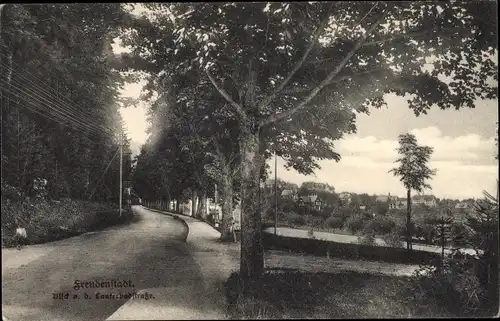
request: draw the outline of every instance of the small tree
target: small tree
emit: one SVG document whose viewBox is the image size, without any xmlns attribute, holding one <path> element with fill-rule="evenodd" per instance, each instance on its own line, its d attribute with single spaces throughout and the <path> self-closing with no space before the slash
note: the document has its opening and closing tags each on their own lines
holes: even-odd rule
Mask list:
<svg viewBox="0 0 500 321">
<path fill-rule="evenodd" d="M 412 246 L 411 239 L 412 241 L 411 224 L 411 189 L 421 193 L 426 188 L 430 189 L 431 187 L 426 182 L 426 180 L 431 179 L 436 172 L 436 170 L 428 168 L 427 164 L 433 152 L 433 148 L 428 146 L 418 146 L 416 138 L 413 134 L 405 134 L 399 135 L 399 147 L 396 149 L 400 157 L 394 162 L 399 163 L 399 167 L 390 170 L 394 175 L 400 177 L 400 180 L 406 188 L 407 192 L 407 249 L 411 250 Z"/>
<path fill-rule="evenodd" d="M 479 268 L 477 272 L 481 285 L 486 291 L 488 300 L 485 304 L 494 310 L 498 310 L 498 286 L 499 282 L 498 278 L 499 274 L 498 270 L 499 264 L 499 260 L 498 256 L 499 250 L 499 230 L 498 193 L 498 185 L 496 197 L 484 191 L 485 199 L 476 202 L 474 206 L 476 211 L 467 217 L 467 225 L 470 229 L 471 234 L 471 244 L 476 251 L 479 257 Z"/>
</svg>

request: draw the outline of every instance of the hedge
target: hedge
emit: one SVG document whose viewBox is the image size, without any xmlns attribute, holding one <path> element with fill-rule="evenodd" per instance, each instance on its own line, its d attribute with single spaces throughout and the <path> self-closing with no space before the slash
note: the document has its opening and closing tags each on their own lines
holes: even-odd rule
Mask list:
<svg viewBox="0 0 500 321">
<path fill-rule="evenodd" d="M 315 239 L 297 238 L 271 234 L 267 232 L 262 232 L 264 246 L 265 250 L 275 249 L 288 250 L 320 256 L 326 256 L 328 255 L 341 258 L 352 259 L 362 259 L 382 261 L 397 263 L 404 263 L 423 264 L 433 262 L 440 259 L 440 254 L 417 250 L 412 250 L 410 254 L 403 248 L 397 248 L 346 243 L 340 243 L 329 241 Z"/>
</svg>

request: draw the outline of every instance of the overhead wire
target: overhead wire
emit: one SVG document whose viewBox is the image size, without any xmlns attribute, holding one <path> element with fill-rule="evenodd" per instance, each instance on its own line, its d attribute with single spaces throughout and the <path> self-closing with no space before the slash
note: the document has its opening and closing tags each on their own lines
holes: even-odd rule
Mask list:
<svg viewBox="0 0 500 321">
<path fill-rule="evenodd" d="M 41 91 L 35 93 L 39 96 L 43 96 L 43 93 L 46 93 L 50 97 L 54 99 L 54 101 L 50 103 L 56 104 L 60 107 L 65 111 L 74 113 L 72 116 L 83 118 L 87 118 L 93 120 L 97 122 L 97 120 L 89 115 L 86 115 L 82 112 L 80 112 L 74 107 L 62 102 L 61 100 L 46 90 L 42 89 L 40 85 L 24 76 L 20 75 L 19 76 L 23 78 L 25 82 L 31 85 L 36 89 Z M 104 126 L 100 126 L 103 130 L 112 132 L 112 130 Z M 19 80 L 15 80 L 15 82 L 21 85 L 25 85 Z M 91 124 L 92 127 L 98 127 L 94 124 Z M 6 65 L 0 61 L 0 65 Z M 10 70 L 15 71 L 12 67 Z M 9 65 L 5 67 L 10 68 Z M 19 75 L 17 73 L 14 75 Z"/>
<path fill-rule="evenodd" d="M 24 101 L 29 103 L 38 110 L 42 110 L 63 121 L 65 121 L 71 124 L 80 128 L 96 134 L 102 134 L 103 132 L 96 129 L 91 126 L 80 121 L 73 117 L 63 113 L 49 104 L 52 103 L 43 97 L 41 98 L 47 102 L 44 102 L 30 93 L 12 84 L 8 84 L 6 80 L 0 79 L 1 84 L 8 85 L 10 86 L 5 86 L 4 90 L 14 96 L 19 98 L 20 93 L 25 95 L 27 97 L 31 98 L 31 102 L 25 98 Z M 49 108 L 38 106 L 32 102 L 36 102 L 40 104 L 44 105 Z M 15 102 L 15 99 L 10 99 L 10 100 Z M 14 87 L 17 91 L 13 90 Z M 50 112 L 51 110 L 56 112 Z"/>
<path fill-rule="evenodd" d="M 68 122 L 81 128 L 85 129 L 90 132 L 102 135 L 103 131 L 99 131 L 91 126 L 67 114 L 61 112 L 50 105 L 50 101 L 43 97 L 37 98 L 31 93 L 16 86 L 10 84 L 9 88 L 4 88 L 5 91 L 10 93 L 13 96 L 19 98 L 21 94 L 31 99 L 31 101 L 27 99 L 23 100 L 32 104 L 37 110 L 41 110 L 48 113 L 62 121 Z M 0 81 L 4 84 L 6 83 L 5 79 Z M 14 101 L 16 99 L 10 99 Z M 45 108 L 45 106 L 49 108 Z"/>
<path fill-rule="evenodd" d="M 69 127 L 73 129 L 78 130 L 85 132 L 89 132 L 88 131 L 87 129 L 83 129 L 80 127 L 75 128 L 75 127 L 70 126 L 70 124 L 63 123 L 55 118 L 51 117 L 46 113 L 43 113 L 33 108 L 31 108 L 27 106 L 24 107 L 26 108 L 33 112 L 38 114 L 43 117 L 51 120 L 62 125 L 62 126 Z M 102 142 L 98 142 L 88 137 L 84 138 L 97 145 L 102 145 L 103 143 Z M 14 99 L 4 95 L 4 98 L 13 102 L 18 103 L 18 101 Z M 24 99 L 23 99 L 26 103 L 30 104 L 30 102 L 29 102 Z M 75 126 L 74 124 L 71 125 Z"/>
<path fill-rule="evenodd" d="M 72 104 L 75 103 L 72 101 L 68 98 L 55 91 L 51 88 L 46 85 L 45 85 L 47 89 L 48 88 L 59 96 L 63 98 L 68 102 Z M 107 93 L 113 95 L 111 96 L 115 96 L 117 93 L 112 91 L 109 89 L 105 87 L 101 87 L 100 90 Z M 24 68 L 24 72 L 30 75 L 35 79 L 40 79 L 28 70 Z M 102 109 L 98 109 L 98 110 L 103 116 L 110 117 L 110 115 L 103 110 Z M 19 67 L 18 68 L 22 69 L 22 67 L 14 61 L 11 60 L 12 64 L 13 64 Z M 87 97 L 93 101 L 96 102 L 98 101 L 96 99 L 92 97 Z M 0 53 L 0 55 L 10 59 L 10 57 L 9 57 L 4 54 Z M 8 48 L 4 45 L 0 44 L 0 46 L 3 46 L 4 48 Z"/>
</svg>

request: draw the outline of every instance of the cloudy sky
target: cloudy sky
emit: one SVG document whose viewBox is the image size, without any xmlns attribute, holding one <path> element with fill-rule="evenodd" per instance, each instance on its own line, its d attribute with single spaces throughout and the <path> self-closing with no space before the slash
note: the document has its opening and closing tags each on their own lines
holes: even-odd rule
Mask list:
<svg viewBox="0 0 500 321">
<path fill-rule="evenodd" d="M 415 116 L 403 98 L 392 96 L 387 96 L 388 108 L 372 110 L 370 115 L 359 115 L 357 122 L 358 130 L 355 135 L 349 135 L 337 142 L 336 149 L 343 157 L 338 163 L 333 161 L 321 161 L 321 169 L 312 176 L 303 176 L 292 170 L 288 171 L 282 167 L 283 162 L 278 157 L 278 177 L 299 184 L 306 181 L 326 182 L 334 186 L 338 192 L 345 191 L 360 193 L 378 194 L 405 195 L 404 188 L 397 178 L 387 172 L 393 167 L 397 154 L 395 150 L 398 145 L 398 134 L 409 132 L 415 134 L 419 143 L 434 147 L 434 152 L 429 165 L 437 170 L 437 174 L 430 183 L 432 190 L 425 192 L 440 197 L 465 198 L 482 196 L 482 190 L 495 191 L 495 183 L 498 176 L 498 163 L 494 158 L 496 151 L 494 140 L 496 133 L 496 122 L 498 118 L 497 101 L 481 101 L 476 104 L 476 108 L 458 111 L 433 109 L 427 115 Z"/>
<path fill-rule="evenodd" d="M 387 172 L 392 168 L 397 157 L 396 151 L 398 135 L 409 132 L 415 134 L 419 143 L 434 147 L 434 152 L 429 165 L 437 170 L 437 174 L 430 183 L 433 189 L 426 192 L 441 198 L 459 198 L 482 197 L 483 189 L 495 194 L 498 175 L 498 162 L 493 158 L 497 151 L 494 142 L 498 112 L 498 100 L 477 101 L 475 109 L 451 110 L 440 110 L 436 108 L 417 118 L 409 108 L 404 98 L 389 95 L 385 98 L 389 107 L 371 111 L 370 115 L 360 114 L 357 121 L 358 132 L 354 135 L 349 135 L 337 142 L 336 149 L 342 156 L 341 162 L 321 161 L 321 168 L 312 176 L 304 176 L 292 170 L 288 171 L 283 166 L 284 162 L 278 158 L 278 177 L 284 180 L 299 184 L 305 181 L 325 182 L 335 187 L 338 192 L 345 191 L 359 193 L 405 195 L 404 188 L 397 178 Z M 133 149 L 136 154 L 140 146 L 147 138 L 145 131 L 148 126 L 146 119 L 146 105 L 135 108 L 122 109 L 122 115 L 128 127 L 129 136 L 132 140 Z M 123 96 L 138 97 L 142 87 L 140 83 L 125 86 Z M 117 53 L 124 50 L 117 42 L 114 46 Z M 274 161 L 270 160 L 270 165 L 274 170 Z"/>
</svg>

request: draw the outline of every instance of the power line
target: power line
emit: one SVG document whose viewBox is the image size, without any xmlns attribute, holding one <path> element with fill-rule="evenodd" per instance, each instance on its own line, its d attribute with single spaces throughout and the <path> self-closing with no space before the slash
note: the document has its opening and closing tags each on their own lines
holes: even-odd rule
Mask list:
<svg viewBox="0 0 500 321">
<path fill-rule="evenodd" d="M 62 101 L 53 95 L 49 93 L 48 94 L 49 97 L 55 98 L 56 101 L 50 103 L 54 104 L 59 103 L 58 107 L 62 107 L 66 111 L 71 111 L 75 114 L 71 115 L 76 118 L 76 116 L 81 118 L 86 116 L 88 118 L 97 122 L 94 118 L 89 115 L 85 115 L 84 113 L 80 112 L 73 107 L 68 105 L 69 104 L 62 103 Z M 39 89 L 43 92 L 47 92 L 24 76 L 19 76 L 25 79 L 28 83 L 32 84 L 34 88 Z M 112 130 L 102 125 L 99 126 L 92 124 L 92 126 L 99 130 L 112 131 Z M 13 77 L 12 81 L 18 84 L 22 87 L 23 83 L 19 80 Z M 39 93 L 34 91 L 33 89 L 28 89 L 40 97 L 43 97 L 43 95 Z M 13 74 L 18 77 L 17 73 Z M 1 61 L 0 64 L 5 65 Z M 10 69 L 13 71 L 15 69 Z"/>
<path fill-rule="evenodd" d="M 59 93 L 49 86 L 40 81 L 37 82 L 38 78 L 27 70 L 22 68 L 16 63 L 12 62 L 14 64 L 18 66 L 21 71 L 27 74 L 30 74 L 34 80 L 30 79 L 27 77 L 18 73 L 20 77 L 21 77 L 38 89 L 44 92 L 53 97 L 60 102 L 61 105 L 65 105 L 69 109 L 78 114 L 78 109 L 74 106 L 74 102 Z M 101 109 L 97 109 L 103 116 L 110 117 L 110 115 L 102 110 Z M 5 67 L 15 72 L 15 69 L 2 63 Z M 65 102 L 60 98 L 64 98 L 67 102 Z M 49 89 L 44 89 L 43 86 Z M 103 86 L 101 90 L 105 89 Z M 55 94 L 51 94 L 51 92 L 54 93 Z M 96 102 L 98 101 L 92 99 Z M 1 55 L 6 56 L 0 53 Z M 41 83 L 44 85 L 39 84 Z"/>
<path fill-rule="evenodd" d="M 48 109 L 52 109 L 56 111 L 55 113 L 48 113 L 53 116 L 58 117 L 62 120 L 72 124 L 80 128 L 96 134 L 101 134 L 104 132 L 99 131 L 92 127 L 70 116 L 63 114 L 56 109 L 36 98 L 32 95 L 25 91 L 19 88 L 15 88 L 26 96 L 39 103 L 40 104 L 44 104 L 50 108 Z M 10 88 L 4 88 L 5 91 L 19 98 L 20 97 L 19 93 L 15 91 Z M 39 110 L 43 110 L 47 113 L 49 110 L 40 106 L 37 106 Z M 6 81 L 0 78 L 1 83 L 6 83 Z M 26 99 L 23 101 L 30 103 L 30 101 Z M 16 100 L 11 98 L 10 100 L 16 102 Z M 34 107 L 36 105 L 31 102 L 31 103 Z M 14 85 L 10 87 L 15 87 Z M 61 123 L 60 121 L 57 122 Z M 33 110 L 35 109 L 30 109 Z"/>
<path fill-rule="evenodd" d="M 66 127 L 70 127 L 73 129 L 81 131 L 86 132 L 88 133 L 88 129 L 83 129 L 80 127 L 74 128 L 76 127 L 72 127 L 68 124 L 63 123 L 56 119 L 46 114 L 42 113 L 35 109 L 25 106 L 28 109 L 40 115 L 45 118 L 49 119 Z M 97 142 L 87 137 L 84 137 L 88 140 L 93 143 L 97 145 L 102 145 L 102 142 Z M 9 97 L 5 96 L 3 97 L 8 100 L 14 102 L 18 102 L 13 99 Z M 26 101 L 29 105 L 29 102 L 25 100 L 25 103 Z M 74 123 L 73 126 L 75 126 Z"/>
<path fill-rule="evenodd" d="M 94 127 L 72 116 L 63 113 L 59 110 L 49 105 L 51 101 L 49 101 L 43 97 L 40 98 L 47 102 L 42 101 L 31 94 L 25 90 L 19 88 L 11 85 L 11 87 L 17 89 L 17 92 L 10 88 L 5 88 L 5 91 L 9 93 L 18 98 L 20 98 L 23 94 L 27 97 L 31 98 L 32 102 L 39 102 L 38 109 L 42 110 L 46 112 L 50 112 L 51 115 L 56 116 L 66 121 L 95 133 L 103 133 Z M 48 109 L 43 107 L 43 105 L 47 105 Z M 4 79 L 1 81 L 5 83 Z M 14 99 L 10 99 L 14 101 Z"/>
<path fill-rule="evenodd" d="M 106 173 L 110 166 L 112 162 L 115 158 L 119 152 L 121 147 L 115 152 L 115 154 L 114 155 L 108 164 L 106 168 L 101 176 L 96 183 L 93 190 L 88 199 L 90 200 L 93 195 L 95 191 L 98 186 L 98 185 Z"/>
<path fill-rule="evenodd" d="M 0 55 L 1 55 L 11 60 L 12 64 L 16 65 L 20 69 L 31 76 L 32 78 L 36 80 L 41 80 L 25 68 L 23 69 L 20 65 L 4 54 L 0 53 Z M 57 95 L 55 96 L 59 96 L 64 99 L 71 104 L 75 103 L 68 98 L 53 90 L 54 89 L 46 85 L 44 86 Z M 113 96 L 117 94 L 116 92 L 113 92 L 105 87 L 102 87 L 99 89 L 109 94 L 113 95 Z M 103 110 L 99 110 L 102 114 L 103 116 L 110 117 L 110 115 L 104 111 Z M 87 97 L 95 101 L 96 102 L 99 102 L 98 101 L 91 97 Z M 10 68 L 13 69 L 13 68 L 9 66 L 6 68 Z M 4 46 L 2 47 L 9 48 L 5 46 Z M 44 84 L 43 80 L 41 83 Z"/>
</svg>

